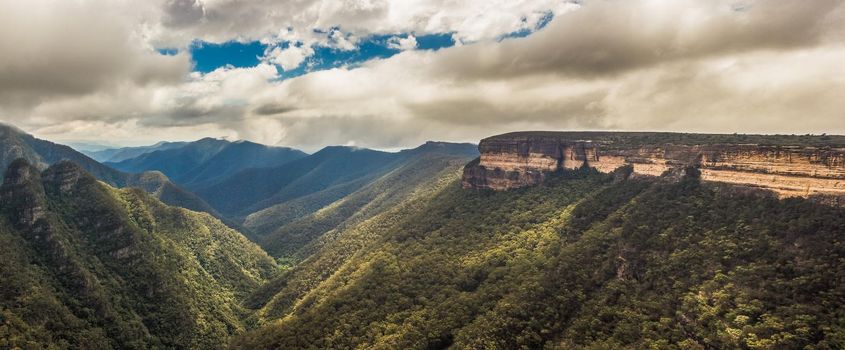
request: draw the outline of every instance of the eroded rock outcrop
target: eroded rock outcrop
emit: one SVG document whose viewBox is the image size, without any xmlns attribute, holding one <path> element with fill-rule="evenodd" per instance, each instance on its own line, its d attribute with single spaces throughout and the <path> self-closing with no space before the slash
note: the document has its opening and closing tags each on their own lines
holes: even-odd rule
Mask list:
<svg viewBox="0 0 845 350">
<path fill-rule="evenodd" d="M 705 135 L 697 134 L 580 132 L 574 133 L 524 132 L 496 136 L 482 140 L 479 145 L 481 156 L 465 167 L 463 182 L 464 188 L 503 190 L 538 184 L 555 171 L 589 166 L 603 172 L 610 172 L 626 165 L 632 165 L 634 175 L 662 176 L 666 172 L 692 165 L 701 168 L 701 178 L 706 181 L 715 181 L 771 190 L 783 197 L 823 195 L 845 196 L 845 138 L 838 136 L 806 140 L 807 136 L 751 136 L 757 144 L 740 143 L 750 138 L 743 135 Z"/>
</svg>

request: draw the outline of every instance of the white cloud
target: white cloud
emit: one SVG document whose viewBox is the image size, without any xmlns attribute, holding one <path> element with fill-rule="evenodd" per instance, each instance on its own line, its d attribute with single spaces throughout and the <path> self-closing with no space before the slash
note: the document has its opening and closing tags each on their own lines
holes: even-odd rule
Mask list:
<svg viewBox="0 0 845 350">
<path fill-rule="evenodd" d="M 291 45 L 288 47 L 283 49 L 279 47 L 275 47 L 266 55 L 265 59 L 274 64 L 281 66 L 286 71 L 292 70 L 298 68 L 304 61 L 307 58 L 314 54 L 313 47 L 299 44 L 301 45 Z"/>
<path fill-rule="evenodd" d="M 403 51 L 416 49 L 418 44 L 415 35 L 410 34 L 405 37 L 394 36 L 388 39 L 388 46 L 389 48 Z"/>
<path fill-rule="evenodd" d="M 346 34 L 339 30 L 331 30 L 328 36 L 328 42 L 324 44 L 324 45 L 342 50 L 347 51 L 355 50 L 357 47 L 358 38 L 351 34 Z"/>
<path fill-rule="evenodd" d="M 178 83 L 189 70 L 189 59 L 186 55 L 166 56 L 160 55 L 137 37 L 135 32 L 118 18 L 119 12 L 108 7 L 102 8 L 93 3 L 68 1 L 43 2 L 3 1 L 0 5 L 0 89 L 0 106 L 7 108 L 27 108 L 46 99 L 89 94 L 102 89 L 117 89 L 127 86 L 139 86 Z"/>
<path fill-rule="evenodd" d="M 286 35 L 288 39 L 307 43 L 316 42 L 344 47 L 346 40 L 370 34 L 389 34 L 403 32 L 414 32 L 418 34 L 443 33 L 454 33 L 456 39 L 466 41 L 491 39 L 506 33 L 533 26 L 549 10 L 558 15 L 577 7 L 568 0 L 342 0 L 278 1 L 270 0 L 240 1 L 236 0 L 160 0 L 140 3 L 121 2 L 134 9 L 130 13 L 141 16 L 145 26 L 145 32 L 149 41 L 158 46 L 176 47 L 183 46 L 198 38 L 217 43 L 237 38 L 244 40 L 266 40 L 280 34 Z M 312 30 L 317 28 L 327 32 L 332 28 L 340 28 L 345 37 L 331 39 Z"/>
</svg>

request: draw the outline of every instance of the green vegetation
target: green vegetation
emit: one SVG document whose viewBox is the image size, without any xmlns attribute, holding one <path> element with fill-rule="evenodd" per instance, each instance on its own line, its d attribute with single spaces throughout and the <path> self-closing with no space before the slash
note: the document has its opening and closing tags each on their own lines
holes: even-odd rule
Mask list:
<svg viewBox="0 0 845 350">
<path fill-rule="evenodd" d="M 243 225 L 252 233 L 249 237 L 258 242 L 265 236 L 292 222 L 309 215 L 365 187 L 373 179 L 365 177 L 322 190 L 266 208 L 250 214 L 245 218 Z"/>
<path fill-rule="evenodd" d="M 233 341 L 234 348 L 476 348 L 691 349 L 724 348 L 766 349 L 781 348 L 833 349 L 845 347 L 845 327 L 842 304 L 845 294 L 842 234 L 845 230 L 844 210 L 797 199 L 779 200 L 764 196 L 742 194 L 726 186 L 700 184 L 695 177 L 686 177 L 676 184 L 654 179 L 624 179 L 585 170 L 565 173 L 537 187 L 497 193 L 462 190 L 454 179 L 361 223 L 338 232 L 307 259 L 254 294 L 246 305 L 257 309 L 256 321 L 264 326 Z"/>
<path fill-rule="evenodd" d="M 0 348 L 49 349 L 174 348 L 209 349 L 224 347 L 231 336 L 245 330 L 241 319 L 247 315 L 239 305 L 240 299 L 266 281 L 277 269 L 274 261 L 253 243 L 209 215 L 166 206 L 139 189 L 117 190 L 97 181 L 73 163 L 60 162 L 42 173 L 20 159 L 11 165 L 0 191 L 0 245 L 0 334 Z"/>
<path fill-rule="evenodd" d="M 380 200 L 383 205 L 387 199 L 392 205 L 377 213 L 365 209 L 342 225 L 320 236 L 305 246 L 300 248 L 296 257 L 303 257 L 308 253 L 306 259 L 284 274 L 262 287 L 247 300 L 246 306 L 255 309 L 260 309 L 255 315 L 257 323 L 283 316 L 294 302 L 336 273 L 348 259 L 370 245 L 375 240 L 386 235 L 392 224 L 402 219 L 408 213 L 418 212 L 437 193 L 459 176 L 460 168 L 447 169 L 441 173 L 435 174 L 420 171 L 419 173 L 428 175 L 428 180 L 417 184 L 410 193 L 398 191 Z M 394 179 L 414 175 L 410 170 L 417 167 L 411 166 L 409 170 L 396 172 L 396 176 L 389 176 L 384 179 L 388 183 Z M 383 187 L 375 186 L 372 190 L 377 192 Z M 394 201 L 398 197 L 405 198 L 400 201 Z M 372 191 L 363 191 L 362 196 Z"/>
<path fill-rule="evenodd" d="M 332 235 L 390 209 L 436 183 L 446 176 L 453 178 L 469 159 L 465 157 L 441 155 L 428 155 L 414 158 L 350 194 L 307 215 L 279 227 L 272 232 L 260 238 L 257 242 L 273 256 L 298 261 L 309 256 L 319 249 L 315 244 L 319 244 L 318 239 L 326 234 Z"/>
</svg>

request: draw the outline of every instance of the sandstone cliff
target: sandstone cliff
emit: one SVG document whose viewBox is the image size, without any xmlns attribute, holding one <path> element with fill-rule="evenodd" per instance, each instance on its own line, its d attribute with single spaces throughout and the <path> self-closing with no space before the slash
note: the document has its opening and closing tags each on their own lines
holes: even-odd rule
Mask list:
<svg viewBox="0 0 845 350">
<path fill-rule="evenodd" d="M 659 176 L 670 171 L 692 165 L 700 168 L 702 180 L 728 183 L 771 190 L 783 197 L 821 195 L 845 195 L 845 136 L 785 136 L 646 133 L 573 132 L 521 132 L 496 136 L 482 140 L 479 145 L 480 157 L 466 166 L 462 185 L 467 188 L 502 190 L 538 184 L 555 171 L 590 166 L 602 172 L 609 172 L 626 165 L 631 165 L 635 175 Z"/>
</svg>

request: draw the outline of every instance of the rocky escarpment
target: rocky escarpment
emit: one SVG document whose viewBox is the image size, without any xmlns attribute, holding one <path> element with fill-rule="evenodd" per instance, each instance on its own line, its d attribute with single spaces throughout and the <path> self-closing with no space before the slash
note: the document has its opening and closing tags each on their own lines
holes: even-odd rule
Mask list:
<svg viewBox="0 0 845 350">
<path fill-rule="evenodd" d="M 782 196 L 845 195 L 845 138 L 838 136 L 764 136 L 649 133 L 539 133 L 525 132 L 501 135 L 482 140 L 479 145 L 481 156 L 465 167 L 463 182 L 464 188 L 503 190 L 538 184 L 555 171 L 590 166 L 602 172 L 609 172 L 626 165 L 632 165 L 634 175 L 659 176 L 676 169 L 692 166 L 701 168 L 701 179 L 772 190 Z"/>
</svg>

